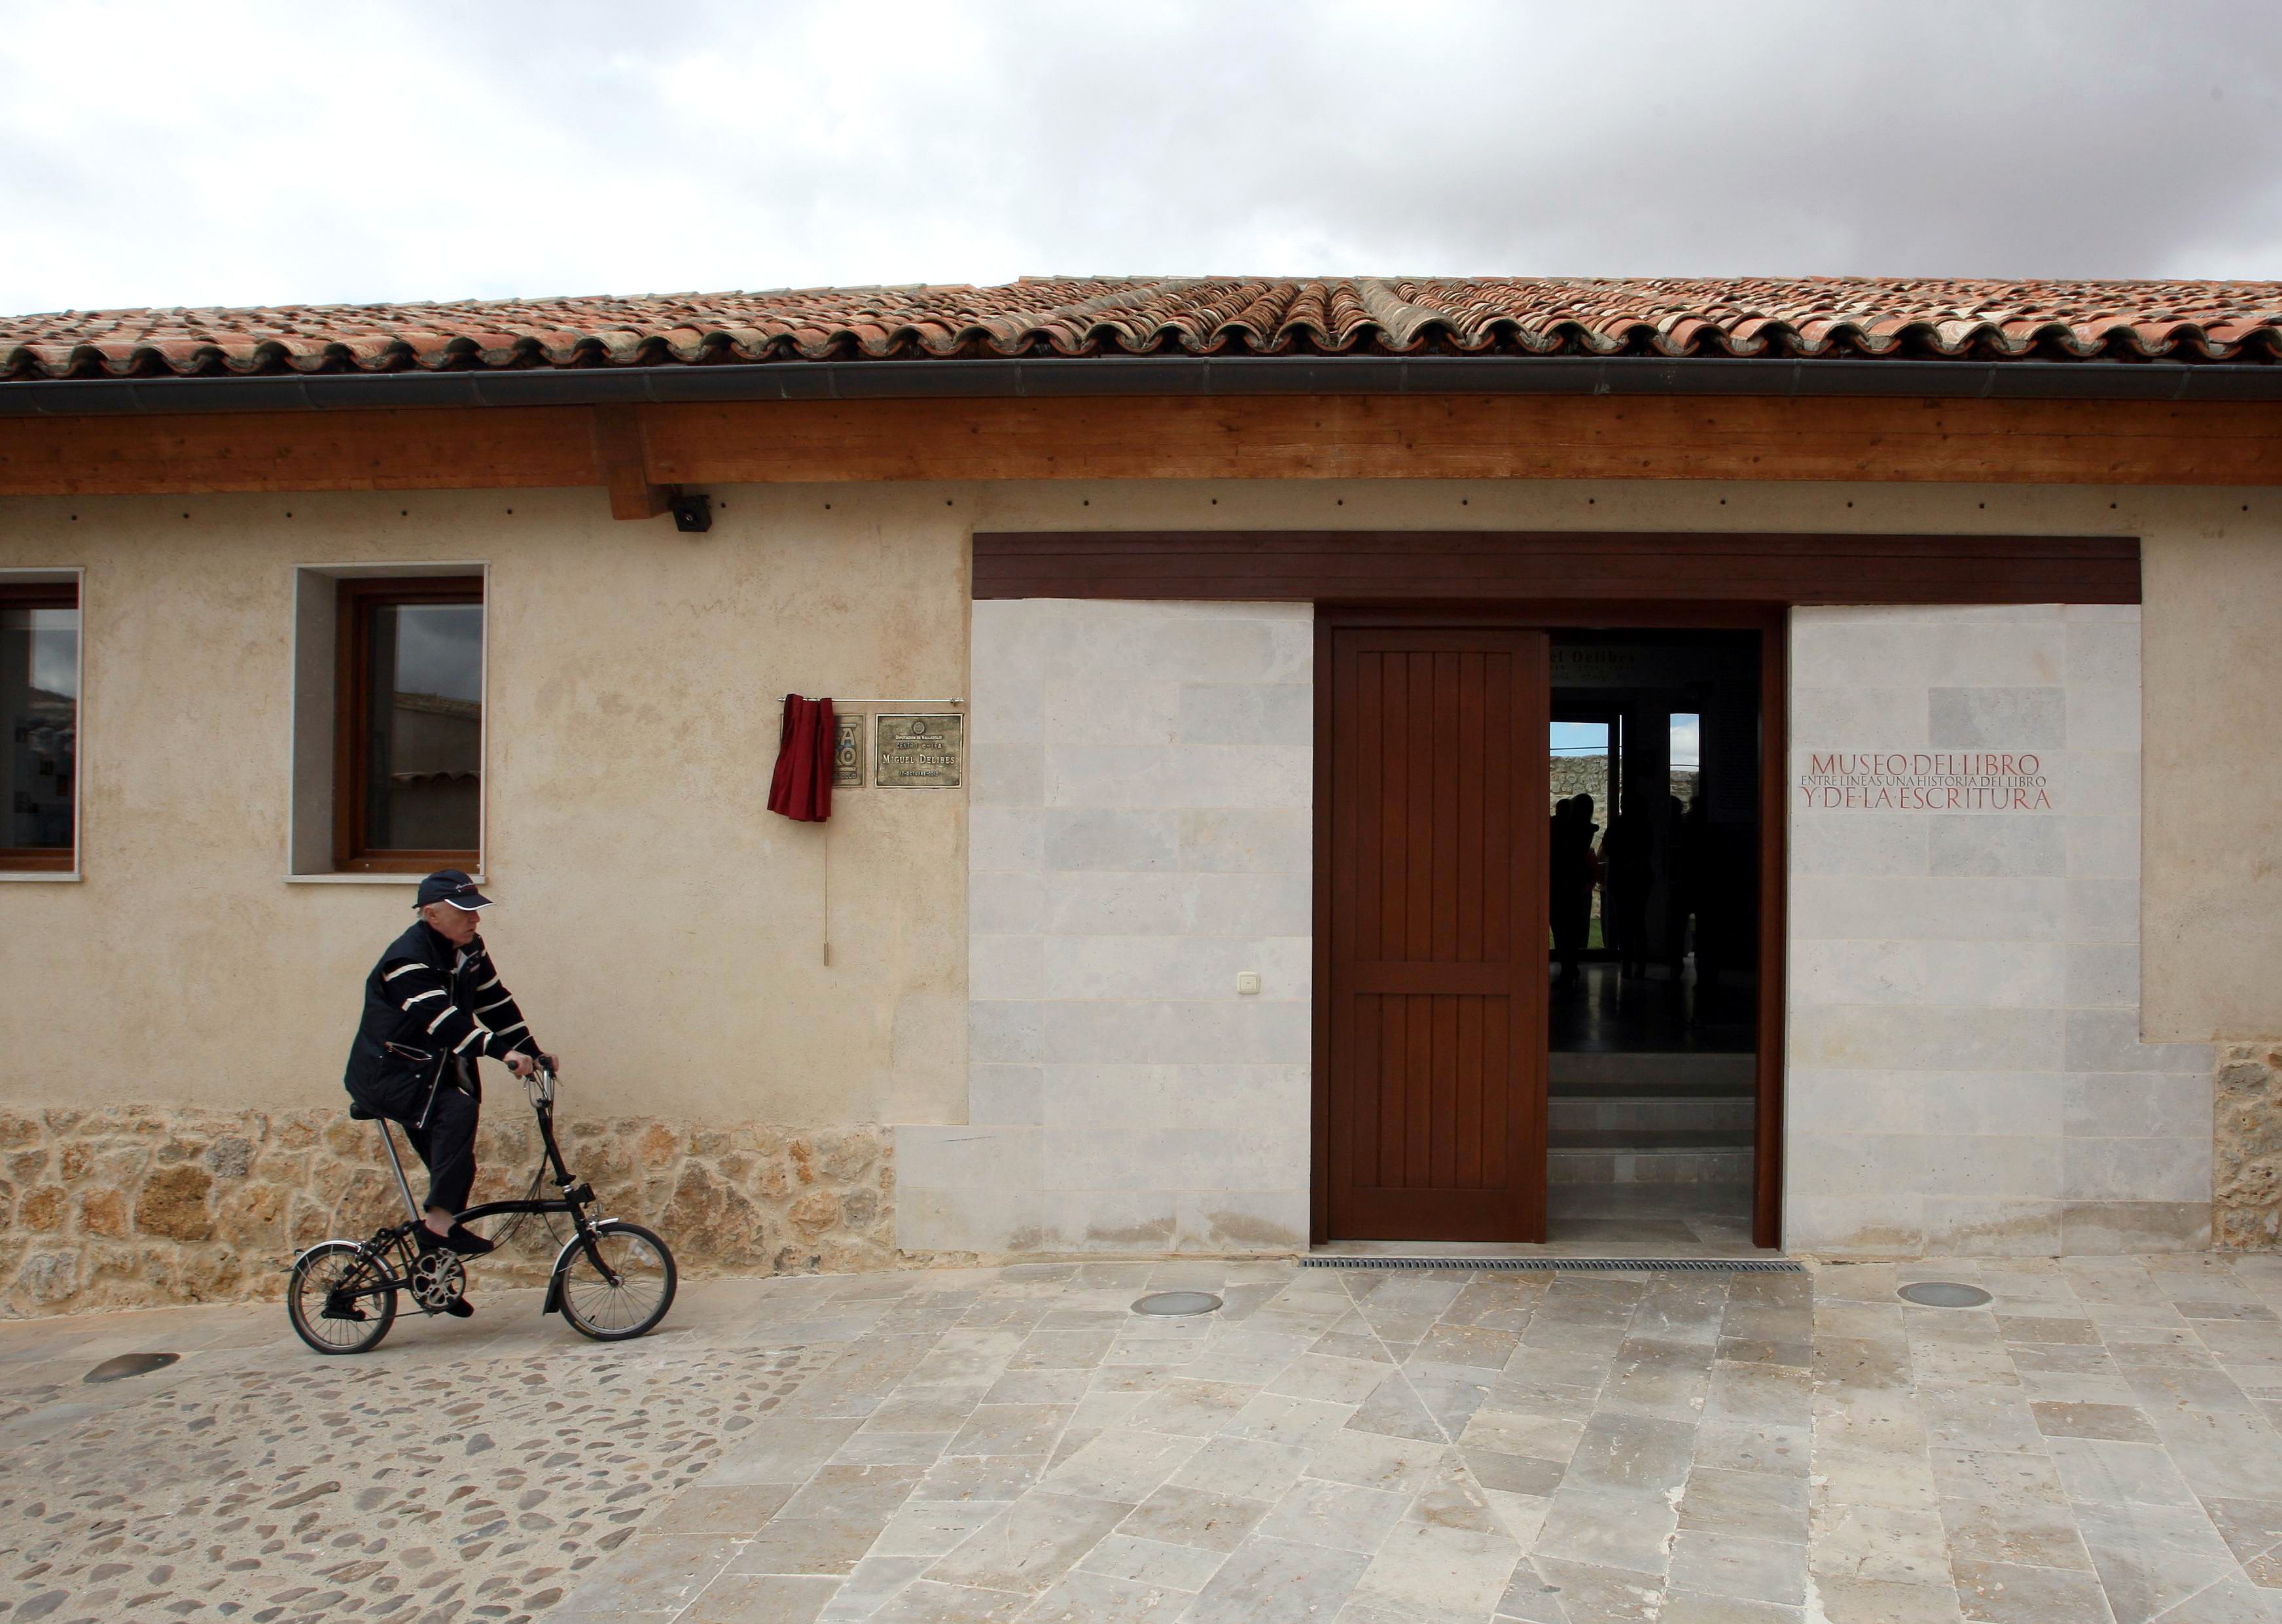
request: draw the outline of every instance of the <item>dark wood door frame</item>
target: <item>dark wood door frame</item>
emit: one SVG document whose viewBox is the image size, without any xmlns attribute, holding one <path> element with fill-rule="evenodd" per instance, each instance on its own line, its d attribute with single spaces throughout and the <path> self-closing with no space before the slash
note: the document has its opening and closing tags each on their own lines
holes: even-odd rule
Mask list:
<svg viewBox="0 0 2282 1624">
<path fill-rule="evenodd" d="M 2132 537 L 1567 531 L 1234 531 L 979 532 L 974 537 L 971 592 L 975 599 L 1028 597 L 1305 601 L 1374 606 L 1648 599 L 1704 606 L 2053 603 L 2138 603 L 2141 594 L 2139 542 Z"/>
<path fill-rule="evenodd" d="M 1625 628 L 1758 630 L 1760 634 L 1760 758 L 1758 1000 L 1752 1233 L 1755 1246 L 1781 1246 L 1787 940 L 1788 605 L 1766 603 L 1514 601 L 1442 607 L 1318 606 L 1316 619 L 1314 1001 L 1311 1240 L 1319 1245 L 1330 1239 L 1329 1182 L 1331 1125 L 1326 1056 L 1331 1053 L 1331 851 L 1333 699 L 1333 630 L 1343 626 L 1524 627 L 1550 630 Z"/>
</svg>

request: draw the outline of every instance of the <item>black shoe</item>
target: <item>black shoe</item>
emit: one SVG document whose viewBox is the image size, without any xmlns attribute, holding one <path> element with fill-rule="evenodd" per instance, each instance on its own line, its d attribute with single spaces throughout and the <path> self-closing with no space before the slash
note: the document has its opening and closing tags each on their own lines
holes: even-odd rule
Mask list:
<svg viewBox="0 0 2282 1624">
<path fill-rule="evenodd" d="M 441 1243 L 461 1257 L 475 1257 L 491 1253 L 494 1249 L 494 1242 L 476 1233 L 455 1221 L 451 1228 L 441 1239 Z"/>
<path fill-rule="evenodd" d="M 473 1316 L 476 1311 L 472 1304 L 466 1301 L 464 1297 L 456 1297 L 445 1305 L 442 1311 L 448 1315 L 463 1319 Z"/>
</svg>

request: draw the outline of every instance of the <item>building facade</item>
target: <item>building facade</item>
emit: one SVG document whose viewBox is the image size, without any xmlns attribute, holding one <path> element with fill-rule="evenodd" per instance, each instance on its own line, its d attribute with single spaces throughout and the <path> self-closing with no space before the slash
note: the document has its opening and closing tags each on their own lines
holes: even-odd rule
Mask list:
<svg viewBox="0 0 2282 1624">
<path fill-rule="evenodd" d="M 1706 339 L 1655 375 L 1679 292 L 1597 359 L 1576 323 L 1515 314 L 1475 352 L 1466 328 L 1245 329 L 1198 288 L 1167 288 L 1221 374 L 1163 337 L 1100 332 L 1129 287 L 918 292 L 985 313 L 928 329 L 799 306 L 743 350 L 679 354 L 686 315 L 635 351 L 463 344 L 423 359 L 439 311 L 371 313 L 406 357 L 375 373 L 317 342 L 279 344 L 294 313 L 207 313 L 198 333 L 92 337 L 55 317 L 0 326 L 0 664 L 13 821 L 0 861 L 0 1303 L 15 1314 L 267 1291 L 299 1245 L 379 1221 L 392 1191 L 371 1127 L 346 1121 L 338 1080 L 364 975 L 428 866 L 467 866 L 501 902 L 485 933 L 543 1043 L 564 1056 L 568 1143 L 615 1207 L 657 1225 L 696 1267 L 832 1270 L 973 1257 L 1295 1251 L 1340 1241 L 1538 1242 L 1884 1256 L 2077 1253 L 2274 1245 L 2281 1212 L 2282 748 L 2265 723 L 2282 683 L 2282 372 L 2249 292 L 2208 289 L 2192 344 L 2174 317 L 2023 337 L 2002 322 L 1889 356 L 1868 314 L 1841 341 L 1797 319 L 1757 358 Z M 855 733 L 828 822 L 798 824 L 765 811 L 785 694 L 830 695 Z M 501 1072 L 486 1112 L 486 1187 L 528 1179 L 516 1098 Z M 1590 815 L 1542 821 L 1564 739 L 1601 741 Z"/>
</svg>

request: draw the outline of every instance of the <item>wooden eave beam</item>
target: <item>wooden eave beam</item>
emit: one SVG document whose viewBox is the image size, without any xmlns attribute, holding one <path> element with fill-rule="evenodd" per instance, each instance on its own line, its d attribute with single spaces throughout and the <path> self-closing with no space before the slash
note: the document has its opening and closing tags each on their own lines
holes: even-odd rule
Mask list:
<svg viewBox="0 0 2282 1624">
<path fill-rule="evenodd" d="M 602 487 L 618 517 L 646 518 L 664 510 L 666 487 L 745 483 L 1095 479 L 1657 479 L 2242 486 L 2282 484 L 2282 403 L 1549 396 L 1339 396 L 945 399 L 345 410 L 0 418 L 0 496 L 307 491 Z"/>
<path fill-rule="evenodd" d="M 601 405 L 591 407 L 595 458 L 602 470 L 613 518 L 639 521 L 665 513 L 670 492 L 648 478 L 645 427 L 639 407 L 633 405 Z"/>
</svg>

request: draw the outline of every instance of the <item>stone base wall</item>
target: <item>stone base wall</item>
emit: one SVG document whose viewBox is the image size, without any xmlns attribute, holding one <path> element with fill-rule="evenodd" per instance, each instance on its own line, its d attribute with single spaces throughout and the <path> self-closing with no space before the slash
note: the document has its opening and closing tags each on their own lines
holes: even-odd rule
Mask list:
<svg viewBox="0 0 2282 1624">
<path fill-rule="evenodd" d="M 2282 1043 L 2266 1042 L 2222 1045 L 2217 1053 L 2213 1155 L 2213 1246 L 2221 1249 L 2272 1249 L 2282 1245 Z"/>
<path fill-rule="evenodd" d="M 1602 754 L 1573 756 L 1554 755 L 1549 758 L 1550 805 L 1578 793 L 1588 793 L 1594 798 L 1595 820 L 1606 830 L 1608 800 L 1608 756 Z M 1700 771 L 1694 768 L 1675 768 L 1669 771 L 1669 793 L 1685 805 L 1692 803 L 1699 791 Z M 1650 808 L 1652 816 L 1662 816 L 1662 808 Z"/>
<path fill-rule="evenodd" d="M 298 1251 L 331 1235 L 361 1238 L 403 1218 L 403 1205 L 374 1126 L 328 1110 L 273 1114 L 127 1107 L 0 1113 L 0 1316 L 277 1297 Z M 837 1272 L 899 1265 L 893 1238 L 894 1175 L 889 1135 L 873 1125 L 796 1130 L 752 1124 L 706 1128 L 632 1117 L 557 1125 L 570 1170 L 593 1183 L 608 1214 L 648 1225 L 667 1239 L 684 1273 Z M 539 1158 L 536 1129 L 521 1099 L 509 1094 L 490 1100 L 478 1145 L 477 1203 L 524 1195 Z M 560 1242 L 534 1217 L 507 1246 L 470 1271 L 476 1286 L 541 1281 Z M 415 1197 L 425 1192 L 425 1171 L 398 1137 Z"/>
</svg>

